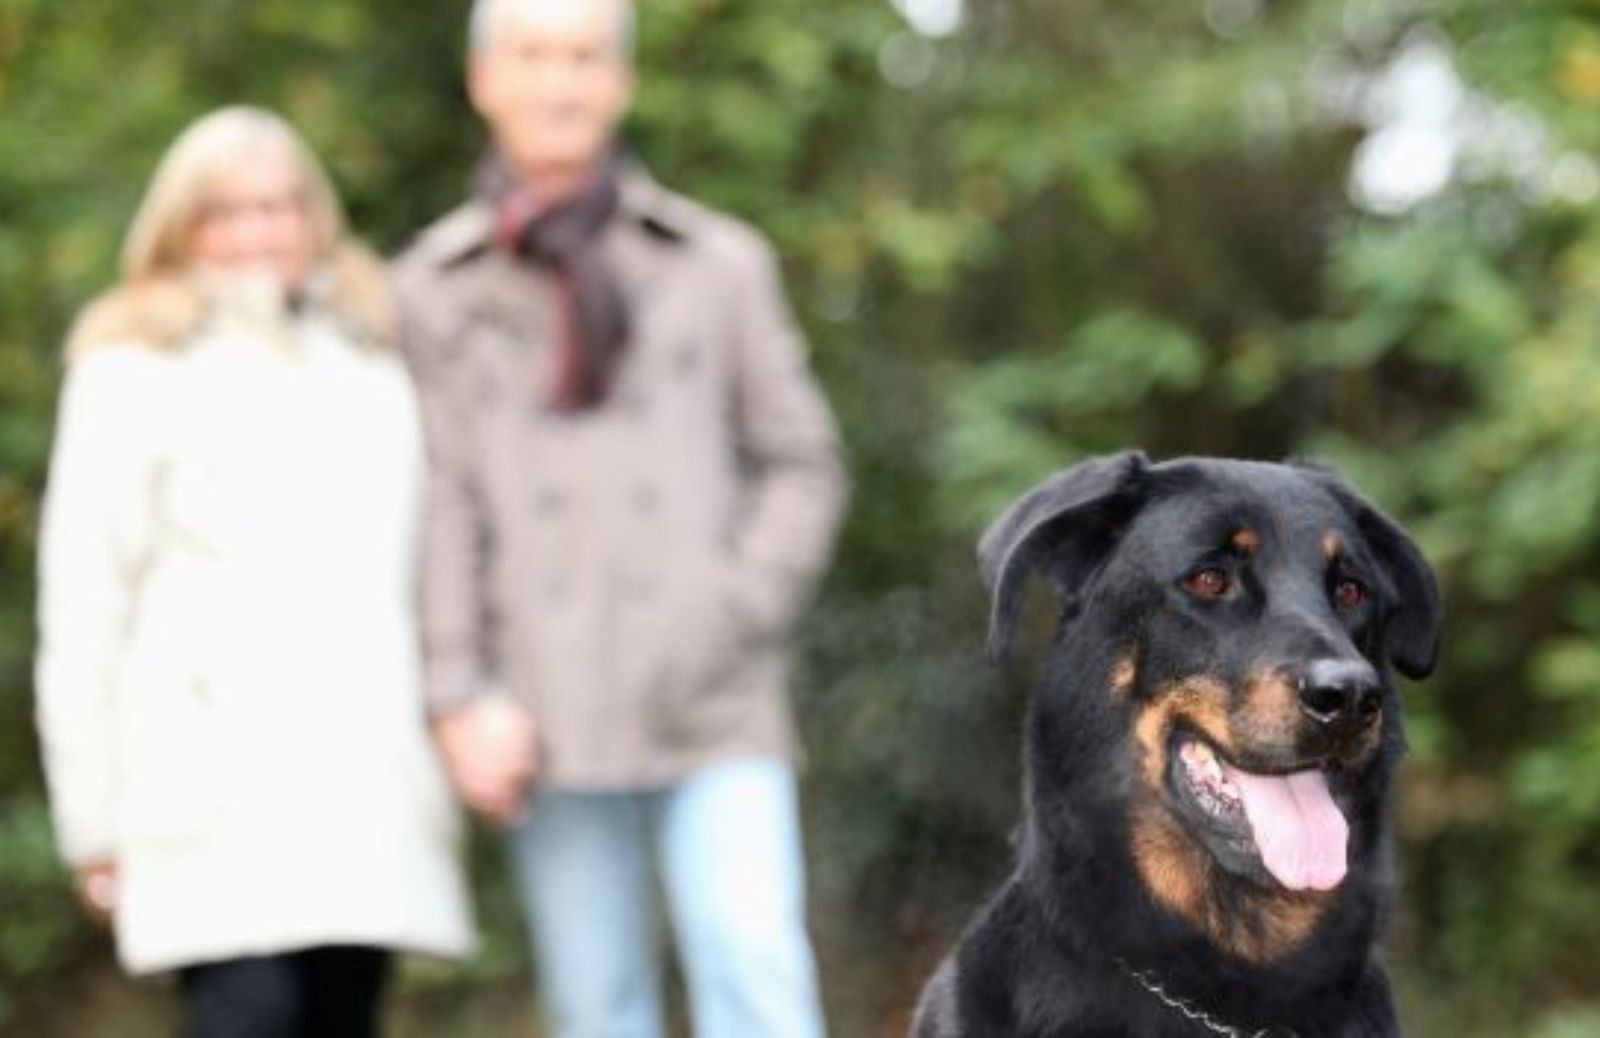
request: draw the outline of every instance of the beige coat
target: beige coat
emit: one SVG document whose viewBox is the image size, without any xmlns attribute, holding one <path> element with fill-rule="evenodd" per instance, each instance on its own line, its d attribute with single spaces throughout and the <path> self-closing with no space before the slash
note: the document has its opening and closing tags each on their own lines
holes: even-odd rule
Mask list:
<svg viewBox="0 0 1600 1038">
<path fill-rule="evenodd" d="M 487 694 L 507 693 L 531 707 L 541 731 L 541 781 L 564 788 L 625 789 L 672 782 L 709 760 L 746 755 L 785 756 L 793 749 L 785 696 L 786 644 L 798 614 L 828 556 L 847 491 L 834 425 L 785 301 L 774 251 L 753 229 L 666 191 L 635 169 L 625 177 L 620 210 L 603 242 L 631 307 L 634 333 L 609 400 L 595 412 L 564 416 L 546 407 L 554 374 L 556 305 L 549 276 L 492 246 L 490 212 L 471 202 L 432 226 L 398 264 L 406 340 L 423 396 L 430 465 L 424 532 L 424 655 L 429 703 L 440 713 Z"/>
<path fill-rule="evenodd" d="M 415 637 L 415 534 L 423 476 L 417 401 L 394 353 L 356 346 L 337 325 L 313 313 L 290 322 L 220 314 L 178 346 L 158 348 L 140 320 L 120 320 L 130 337 L 87 348 L 72 365 L 63 394 L 41 529 L 37 712 L 62 856 L 75 864 L 113 859 L 121 870 L 116 932 L 121 962 L 134 973 L 333 943 L 361 943 L 458 956 L 473 944 L 467 890 L 458 859 L 460 823 L 427 734 Z"/>
</svg>

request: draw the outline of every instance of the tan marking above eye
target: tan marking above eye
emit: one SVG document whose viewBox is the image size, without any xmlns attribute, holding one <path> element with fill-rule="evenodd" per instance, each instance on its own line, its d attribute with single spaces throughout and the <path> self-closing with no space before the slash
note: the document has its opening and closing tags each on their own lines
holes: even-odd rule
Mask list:
<svg viewBox="0 0 1600 1038">
<path fill-rule="evenodd" d="M 1261 547 L 1261 537 L 1255 530 L 1248 528 L 1240 528 L 1230 538 L 1230 544 L 1242 554 L 1248 557 L 1254 557 L 1259 551 Z"/>
<path fill-rule="evenodd" d="M 1110 680 L 1110 686 L 1113 691 L 1120 694 L 1125 694 L 1133 688 L 1137 678 L 1137 666 L 1131 656 L 1125 656 L 1118 660 L 1112 670 Z"/>
<path fill-rule="evenodd" d="M 1321 543 L 1324 559 L 1328 562 L 1333 562 L 1343 554 L 1344 546 L 1342 535 L 1336 531 L 1328 531 L 1323 536 Z"/>
</svg>

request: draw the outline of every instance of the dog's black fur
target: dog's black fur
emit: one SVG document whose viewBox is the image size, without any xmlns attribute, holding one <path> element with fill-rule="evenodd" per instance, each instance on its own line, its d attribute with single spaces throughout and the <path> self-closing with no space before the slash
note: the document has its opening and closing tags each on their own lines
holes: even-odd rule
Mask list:
<svg viewBox="0 0 1600 1038">
<path fill-rule="evenodd" d="M 1060 473 L 1018 501 L 986 532 L 978 553 L 993 596 L 991 653 L 1002 656 L 1010 643 L 1030 573 L 1047 576 L 1062 600 L 1062 620 L 1031 704 L 1027 740 L 1027 792 L 1016 869 L 928 983 L 913 1026 L 915 1038 L 1261 1035 L 1342 1038 L 1400 1034 L 1386 976 L 1374 950 L 1391 898 L 1387 795 L 1404 736 L 1389 664 L 1411 678 L 1430 673 L 1437 653 L 1440 608 L 1433 571 L 1400 528 L 1323 467 L 1195 458 L 1153 464 L 1139 452 L 1090 460 Z M 1264 865 L 1248 822 L 1208 816 L 1178 749 L 1197 737 L 1231 766 L 1266 775 L 1319 769 L 1348 829 L 1348 872 L 1315 888 L 1288 889 Z"/>
</svg>

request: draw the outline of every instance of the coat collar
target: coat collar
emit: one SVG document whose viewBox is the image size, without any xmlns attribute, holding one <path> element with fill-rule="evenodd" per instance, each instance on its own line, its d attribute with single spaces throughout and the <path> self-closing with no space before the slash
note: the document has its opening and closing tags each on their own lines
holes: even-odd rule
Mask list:
<svg viewBox="0 0 1600 1038">
<path fill-rule="evenodd" d="M 629 161 L 620 176 L 619 215 L 625 221 L 642 228 L 655 237 L 676 243 L 692 238 L 696 223 L 694 203 L 662 187 L 641 164 Z M 440 266 L 452 266 L 470 259 L 493 247 L 494 217 L 491 208 L 481 200 L 473 199 L 466 203 L 433 230 L 425 247 Z"/>
</svg>

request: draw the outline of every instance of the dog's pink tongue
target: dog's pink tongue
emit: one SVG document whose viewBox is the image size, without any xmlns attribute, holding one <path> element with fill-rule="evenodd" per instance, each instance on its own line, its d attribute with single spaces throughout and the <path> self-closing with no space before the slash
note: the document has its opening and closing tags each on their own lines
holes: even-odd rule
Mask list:
<svg viewBox="0 0 1600 1038">
<path fill-rule="evenodd" d="M 1232 782 L 1241 791 L 1244 807 L 1265 866 L 1288 890 L 1330 890 L 1340 884 L 1347 870 L 1348 823 L 1333 801 L 1321 769 L 1313 769 L 1284 776 L 1257 775 L 1230 768 Z"/>
</svg>

